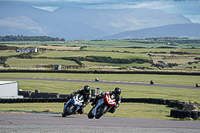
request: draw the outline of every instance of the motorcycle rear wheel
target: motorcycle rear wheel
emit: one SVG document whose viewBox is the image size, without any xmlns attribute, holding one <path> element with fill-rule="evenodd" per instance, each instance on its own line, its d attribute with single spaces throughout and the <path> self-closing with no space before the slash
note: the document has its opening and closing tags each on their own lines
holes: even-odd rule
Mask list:
<svg viewBox="0 0 200 133">
<path fill-rule="evenodd" d="M 107 112 L 108 108 L 109 107 L 104 104 L 103 104 L 97 108 L 97 110 L 95 118 L 98 119 L 104 114 Z"/>
</svg>

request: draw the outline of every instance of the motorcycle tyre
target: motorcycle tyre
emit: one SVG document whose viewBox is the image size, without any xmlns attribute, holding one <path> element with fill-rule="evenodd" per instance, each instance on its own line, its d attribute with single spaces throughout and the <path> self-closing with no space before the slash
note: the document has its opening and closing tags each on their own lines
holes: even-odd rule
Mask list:
<svg viewBox="0 0 200 133">
<path fill-rule="evenodd" d="M 95 107 L 95 105 L 90 111 L 88 114 L 88 118 L 91 119 L 95 118 L 94 117 L 94 114 L 93 116 L 92 112 Z"/>
<path fill-rule="evenodd" d="M 74 105 L 71 105 L 70 107 L 65 110 L 66 111 L 62 113 L 62 117 L 67 117 L 65 116 L 70 115 L 74 113 L 74 112 L 71 111 L 74 110 L 75 106 L 74 108 Z"/>
<path fill-rule="evenodd" d="M 99 108 L 104 108 L 100 110 L 103 110 L 101 111 L 96 113 L 96 114 L 95 118 L 98 119 L 104 114 L 107 112 L 108 108 L 108 106 L 107 106 L 103 104 L 103 105 L 100 106 L 97 110 L 97 112 Z"/>
</svg>

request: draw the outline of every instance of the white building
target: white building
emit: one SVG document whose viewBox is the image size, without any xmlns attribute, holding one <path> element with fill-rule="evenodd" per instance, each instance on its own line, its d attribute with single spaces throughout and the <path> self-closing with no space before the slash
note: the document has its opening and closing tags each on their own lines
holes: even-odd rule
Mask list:
<svg viewBox="0 0 200 133">
<path fill-rule="evenodd" d="M 19 48 L 18 47 L 17 52 L 26 52 L 27 53 L 32 52 L 36 52 L 37 54 L 37 47 L 33 48 L 29 48 L 29 47 L 26 48 L 22 47 L 24 48 Z"/>
<path fill-rule="evenodd" d="M 0 98 L 23 98 L 23 96 L 18 96 L 18 82 L 16 81 L 0 81 Z"/>
</svg>

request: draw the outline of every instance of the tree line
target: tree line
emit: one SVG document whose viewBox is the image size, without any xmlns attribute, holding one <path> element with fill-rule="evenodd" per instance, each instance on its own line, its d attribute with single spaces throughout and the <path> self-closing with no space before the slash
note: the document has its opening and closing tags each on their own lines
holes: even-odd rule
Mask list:
<svg viewBox="0 0 200 133">
<path fill-rule="evenodd" d="M 17 48 L 18 47 L 12 46 L 0 45 L 0 50 L 16 50 Z"/>
<path fill-rule="evenodd" d="M 48 36 L 25 36 L 21 35 L 15 36 L 12 35 L 8 36 L 0 36 L 0 41 L 65 41 L 65 39 L 63 38 L 59 39 L 61 38 L 56 37 L 56 38 Z"/>
<path fill-rule="evenodd" d="M 186 38 L 171 37 L 165 37 L 161 38 L 154 38 L 138 39 L 125 39 L 120 41 L 125 42 L 130 42 L 135 43 L 150 44 L 161 43 L 168 44 L 168 43 L 172 45 L 179 44 L 200 44 L 200 39 L 191 39 L 184 37 Z"/>
<path fill-rule="evenodd" d="M 87 56 L 85 57 L 63 57 L 62 59 L 66 60 L 70 60 L 74 61 L 78 64 L 82 66 L 83 65 L 85 65 L 80 61 L 85 61 L 96 62 L 107 63 L 122 64 L 130 64 L 134 62 L 141 64 L 146 63 L 144 62 L 152 63 L 152 61 L 151 60 L 141 59 L 126 59 L 114 58 L 102 56 Z"/>
</svg>

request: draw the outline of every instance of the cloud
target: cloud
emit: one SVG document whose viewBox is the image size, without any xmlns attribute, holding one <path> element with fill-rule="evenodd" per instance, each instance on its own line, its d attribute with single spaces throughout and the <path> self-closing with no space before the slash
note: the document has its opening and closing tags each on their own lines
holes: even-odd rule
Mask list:
<svg viewBox="0 0 200 133">
<path fill-rule="evenodd" d="M 20 16 L 18 17 L 10 17 L 2 19 L 0 19 L 0 26 L 4 26 L 13 27 L 20 29 L 26 29 L 31 30 L 31 31 L 36 33 L 40 33 L 44 34 L 44 33 L 43 29 L 39 26 L 39 24 L 35 22 L 31 19 L 25 16 Z"/>
<path fill-rule="evenodd" d="M 56 6 L 32 6 L 39 9 L 48 11 L 52 12 L 60 7 Z"/>
</svg>

